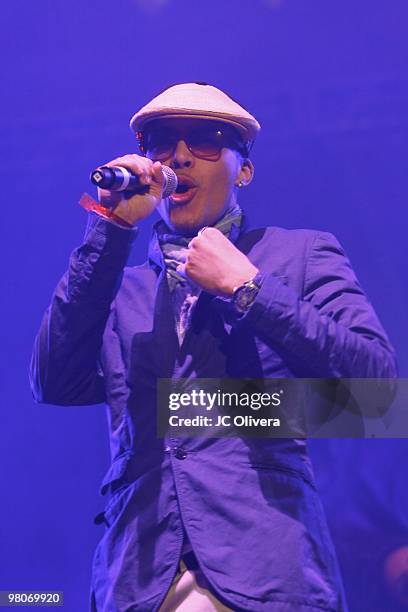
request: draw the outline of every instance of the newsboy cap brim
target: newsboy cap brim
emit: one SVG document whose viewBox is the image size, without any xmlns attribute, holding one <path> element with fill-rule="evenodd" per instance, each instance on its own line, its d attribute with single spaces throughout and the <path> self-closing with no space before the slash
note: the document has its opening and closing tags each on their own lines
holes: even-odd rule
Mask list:
<svg viewBox="0 0 408 612">
<path fill-rule="evenodd" d="M 155 119 L 179 117 L 217 120 L 230 124 L 238 130 L 244 142 L 252 142 L 255 138 L 260 129 L 259 123 L 250 113 L 221 90 L 211 85 L 195 83 L 185 83 L 172 86 L 159 94 L 132 116 L 130 123 L 130 127 L 135 133 L 142 132 L 147 123 Z"/>
</svg>

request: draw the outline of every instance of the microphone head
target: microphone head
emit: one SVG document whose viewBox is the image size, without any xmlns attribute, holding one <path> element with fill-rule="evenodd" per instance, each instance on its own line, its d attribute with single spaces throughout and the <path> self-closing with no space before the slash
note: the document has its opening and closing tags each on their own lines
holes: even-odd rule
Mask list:
<svg viewBox="0 0 408 612">
<path fill-rule="evenodd" d="M 178 185 L 178 181 L 177 176 L 173 170 L 170 167 L 163 165 L 161 169 L 165 179 L 164 190 L 163 188 L 162 198 L 166 198 L 176 191 Z"/>
</svg>

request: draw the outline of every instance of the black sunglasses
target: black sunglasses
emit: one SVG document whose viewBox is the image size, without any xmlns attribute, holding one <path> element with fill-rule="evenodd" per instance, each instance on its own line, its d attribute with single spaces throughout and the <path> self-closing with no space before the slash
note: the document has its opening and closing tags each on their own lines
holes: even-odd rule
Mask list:
<svg viewBox="0 0 408 612">
<path fill-rule="evenodd" d="M 212 161 L 218 161 L 224 147 L 236 150 L 244 157 L 248 156 L 248 147 L 242 140 L 237 130 L 227 124 L 209 120 L 201 122 L 195 127 L 181 128 L 161 126 L 159 122 L 150 122 L 143 131 L 137 134 L 140 150 L 146 156 L 156 161 L 163 161 L 172 156 L 179 141 L 184 141 L 190 152 L 197 158 Z"/>
</svg>

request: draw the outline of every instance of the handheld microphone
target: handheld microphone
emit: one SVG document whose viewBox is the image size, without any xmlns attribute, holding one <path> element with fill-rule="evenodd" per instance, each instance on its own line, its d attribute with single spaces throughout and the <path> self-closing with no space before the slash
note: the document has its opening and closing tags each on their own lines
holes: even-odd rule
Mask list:
<svg viewBox="0 0 408 612">
<path fill-rule="evenodd" d="M 103 166 L 91 172 L 90 179 L 93 184 L 102 189 L 107 189 L 111 191 L 126 191 L 136 193 L 144 193 L 148 192 L 148 186 L 140 183 L 139 177 L 130 172 L 127 168 L 120 166 Z M 173 170 L 164 164 L 161 168 L 164 179 L 164 183 L 162 197 L 166 198 L 176 191 L 178 183 L 177 176 Z"/>
</svg>

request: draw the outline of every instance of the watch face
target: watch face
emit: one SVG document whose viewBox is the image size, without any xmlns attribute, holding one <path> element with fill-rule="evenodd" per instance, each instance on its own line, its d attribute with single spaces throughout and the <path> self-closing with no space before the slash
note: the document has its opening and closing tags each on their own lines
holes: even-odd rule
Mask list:
<svg viewBox="0 0 408 612">
<path fill-rule="evenodd" d="M 259 288 L 255 283 L 248 283 L 237 290 L 233 298 L 233 301 L 238 310 L 242 311 L 246 311 L 251 305 L 255 299 L 258 292 Z"/>
<path fill-rule="evenodd" d="M 252 302 L 254 296 L 250 293 L 245 292 L 242 296 L 240 302 L 241 306 L 245 307 Z"/>
</svg>

